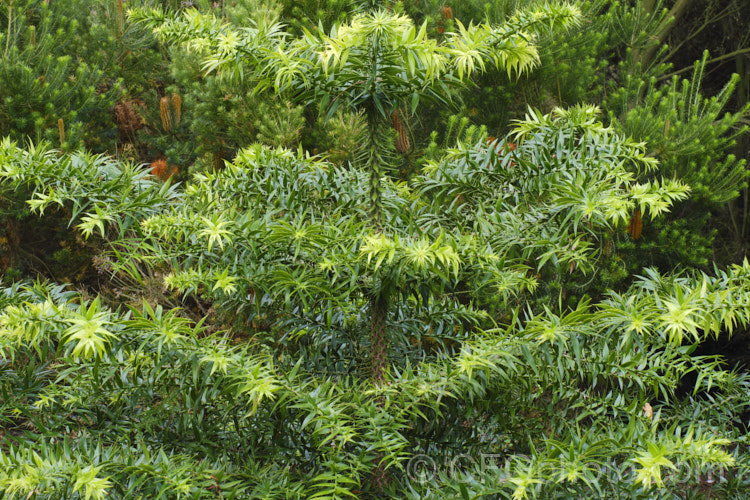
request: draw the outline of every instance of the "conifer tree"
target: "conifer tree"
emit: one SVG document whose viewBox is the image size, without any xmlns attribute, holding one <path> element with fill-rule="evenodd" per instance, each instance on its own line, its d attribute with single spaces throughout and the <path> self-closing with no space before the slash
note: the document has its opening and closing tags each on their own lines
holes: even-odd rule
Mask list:
<svg viewBox="0 0 750 500">
<path fill-rule="evenodd" d="M 96 58 L 76 60 L 75 54 L 92 49 L 86 45 L 93 42 L 82 32 L 86 9 L 81 9 L 83 2 L 39 2 L 28 0 L 11 0 L 0 5 L 0 81 L 0 136 L 11 136 L 22 141 L 28 137 L 36 141 L 49 140 L 62 148 L 74 148 L 83 144 L 83 140 L 89 137 L 84 128 L 94 125 L 88 120 L 95 116 L 107 116 L 114 103 L 115 93 L 112 84 L 108 82 Z"/>
<path fill-rule="evenodd" d="M 447 83 L 460 83 L 490 63 L 511 73 L 528 71 L 537 63 L 538 54 L 533 42 L 533 31 L 541 29 L 565 28 L 577 22 L 579 11 L 570 5 L 549 6 L 539 11 L 520 13 L 501 26 L 473 25 L 466 27 L 460 24 L 458 32 L 447 35 L 444 45 L 427 38 L 425 25 L 417 28 L 408 17 L 364 3 L 365 13 L 353 18 L 349 23 L 332 29 L 330 34 L 305 32 L 304 36 L 287 44 L 285 35 L 278 26 L 249 28 L 239 31 L 213 17 L 191 12 L 179 17 L 170 16 L 161 11 L 130 11 L 131 18 L 148 22 L 163 39 L 183 43 L 204 54 L 204 68 L 211 71 L 217 70 L 235 78 L 245 78 L 245 72 L 253 72 L 263 79 L 261 85 L 273 86 L 276 91 L 310 103 L 319 103 L 321 111 L 330 116 L 341 108 L 364 113 L 366 124 L 363 165 L 369 179 L 370 220 L 376 231 L 383 231 L 382 179 L 391 163 L 390 119 L 393 113 L 405 105 L 414 113 L 423 98 L 445 102 L 451 98 Z M 386 280 L 370 299 L 373 377 L 382 380 L 386 353 L 385 323 L 393 290 Z"/>
</svg>

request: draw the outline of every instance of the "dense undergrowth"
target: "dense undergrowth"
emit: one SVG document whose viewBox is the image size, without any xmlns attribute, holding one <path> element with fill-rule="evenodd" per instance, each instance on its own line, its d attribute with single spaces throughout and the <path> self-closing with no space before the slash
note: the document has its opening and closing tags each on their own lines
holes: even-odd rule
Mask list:
<svg viewBox="0 0 750 500">
<path fill-rule="evenodd" d="M 0 260 L 5 277 L 0 294 L 0 498 L 158 498 L 742 498 L 750 485 L 750 374 L 726 356 L 705 353 L 712 342 L 746 338 L 750 312 L 750 265 L 745 257 L 739 199 L 746 188 L 745 103 L 732 97 L 747 91 L 745 75 L 734 76 L 714 97 L 701 88 L 709 55 L 696 63 L 690 80 L 669 79 L 667 38 L 679 3 L 597 1 L 574 5 L 500 1 L 489 4 L 338 2 L 103 2 L 99 4 L 19 1 L 0 4 L 2 81 L 24 73 L 27 87 L 0 87 L 0 118 L 7 115 L 0 144 L 0 196 L 5 227 Z M 65 51 L 76 44 L 82 65 L 73 73 Z M 25 93 L 35 95 L 29 118 L 19 111 Z M 730 5 L 707 16 L 740 16 Z M 46 77 L 36 75 L 48 50 Z"/>
</svg>

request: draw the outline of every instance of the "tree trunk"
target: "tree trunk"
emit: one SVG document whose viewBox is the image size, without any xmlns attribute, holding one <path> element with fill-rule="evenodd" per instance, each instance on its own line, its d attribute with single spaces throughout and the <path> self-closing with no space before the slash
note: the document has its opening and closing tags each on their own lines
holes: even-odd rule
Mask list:
<svg viewBox="0 0 750 500">
<path fill-rule="evenodd" d="M 387 351 L 386 322 L 388 311 L 388 300 L 381 296 L 377 296 L 370 299 L 371 325 L 371 367 L 372 377 L 376 384 L 382 384 L 387 366 Z"/>
<path fill-rule="evenodd" d="M 369 199 L 370 205 L 369 209 L 373 224 L 377 229 L 381 229 L 382 225 L 382 203 L 381 199 L 382 155 L 379 138 L 379 121 L 377 115 L 372 111 L 367 114 L 367 152 L 366 167 L 369 177 Z"/>
<path fill-rule="evenodd" d="M 642 54 L 634 56 L 641 61 L 641 68 L 645 68 L 649 65 L 657 50 L 663 45 L 672 29 L 687 8 L 691 5 L 693 0 L 677 0 L 669 11 L 663 23 L 659 26 L 654 34 L 657 40 L 653 45 L 645 49 Z M 649 0 L 643 0 L 642 4 L 647 12 L 652 12 L 654 7 L 654 2 Z"/>
</svg>

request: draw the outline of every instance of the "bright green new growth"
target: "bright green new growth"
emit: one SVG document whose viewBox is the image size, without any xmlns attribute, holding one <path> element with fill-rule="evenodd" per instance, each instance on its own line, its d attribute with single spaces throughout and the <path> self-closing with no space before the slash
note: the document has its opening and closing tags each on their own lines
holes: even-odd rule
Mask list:
<svg viewBox="0 0 750 500">
<path fill-rule="evenodd" d="M 434 483 L 446 494 L 562 498 L 570 494 L 606 495 L 599 473 L 621 478 L 610 487 L 652 497 L 668 490 L 670 467 L 742 467 L 730 446 L 735 416 L 722 413 L 712 425 L 694 421 L 692 412 L 711 404 L 703 395 L 710 388 L 718 397 L 741 398 L 748 385 L 746 377 L 723 370 L 716 358 L 690 355 L 697 342 L 748 323 L 748 263 L 716 276 L 670 277 L 651 271 L 621 294 L 559 306 L 534 307 L 542 274 L 588 275 L 596 272 L 608 232 L 621 231 L 634 207 L 655 218 L 688 193 L 679 181 L 637 183 L 635 174 L 657 167 L 642 147 L 598 123 L 595 108 L 583 107 L 543 115 L 532 110 L 513 132 L 515 150 L 484 141 L 455 148 L 409 185 L 383 178 L 383 226 L 376 232 L 368 223 L 368 172 L 341 167 L 281 149 L 251 146 L 221 171 L 196 177 L 175 205 L 172 190 L 141 178 L 142 171 L 74 155 L 55 158 L 41 147 L 30 156 L 6 142 L 5 187 L 29 186 L 32 201 L 45 194 L 77 208 L 76 218 L 113 214 L 104 234 L 112 237 L 113 252 L 127 248 L 110 271 L 123 279 L 151 266 L 168 272 L 164 284 L 210 305 L 233 332 L 253 331 L 254 340 L 236 345 L 151 302 L 119 312 L 47 285 L 12 289 L 1 296 L 0 347 L 8 362 L 32 375 L 3 379 L 5 394 L 24 394 L 31 383 L 35 396 L 12 402 L 48 433 L 76 432 L 53 444 L 41 433 L 28 435 L 1 459 L 0 487 L 10 494 L 77 492 L 88 497 L 168 494 L 175 497 L 233 495 L 260 498 L 344 498 L 385 491 L 397 496 L 435 498 Z M 422 484 L 407 472 L 410 458 L 424 452 L 449 459 L 457 452 L 431 444 L 433 432 L 464 445 L 460 453 L 504 455 L 504 465 L 482 481 L 466 483 L 447 476 Z M 364 361 L 372 350 L 372 309 L 386 338 L 389 367 L 378 380 Z M 687 375 L 695 381 L 683 406 L 670 406 Z M 65 169 L 74 158 L 82 168 L 75 179 Z M 380 487 L 372 477 L 388 470 L 388 484 Z M 641 410 L 649 400 L 660 411 L 647 417 Z M 139 210 L 138 200 L 148 193 L 150 210 Z M 115 207 L 132 207 L 125 219 L 116 215 Z M 469 464 L 460 472 L 470 477 L 481 473 Z M 106 170 L 113 184 L 98 181 Z"/>
<path fill-rule="evenodd" d="M 425 25 L 417 28 L 410 18 L 381 10 L 359 15 L 345 25 L 333 27 L 330 34 L 305 32 L 304 36 L 290 42 L 279 25 L 238 29 L 222 23 L 211 15 L 190 11 L 177 18 L 160 11 L 130 10 L 130 19 L 147 22 L 165 40 L 182 43 L 203 55 L 203 68 L 208 72 L 217 71 L 232 78 L 259 79 L 259 88 L 272 85 L 276 91 L 310 103 L 319 103 L 320 112 L 331 118 L 340 108 L 365 113 L 367 126 L 366 143 L 363 149 L 364 164 L 370 176 L 369 196 L 375 225 L 380 225 L 382 209 L 380 180 L 389 164 L 389 146 L 388 133 L 391 113 L 403 105 L 415 111 L 421 99 L 450 100 L 449 84 L 462 82 L 474 73 L 484 71 L 487 61 L 510 72 L 520 73 L 530 70 L 539 60 L 533 43 L 535 31 L 564 29 L 578 22 L 579 12 L 575 7 L 563 4 L 517 15 L 502 26 L 472 25 L 465 27 L 459 23 L 459 32 L 448 35 L 443 45 L 427 38 Z"/>
<path fill-rule="evenodd" d="M 166 15 L 161 11 L 130 11 L 131 18 L 149 23 L 163 39 L 182 43 L 204 55 L 204 70 L 224 72 L 233 78 L 258 78 L 260 89 L 271 84 L 277 93 L 287 94 L 308 104 L 319 104 L 321 113 L 329 118 L 341 108 L 364 113 L 366 124 L 365 140 L 360 161 L 368 175 L 369 214 L 374 228 L 383 229 L 383 192 L 382 179 L 391 163 L 390 117 L 401 107 L 408 107 L 413 114 L 422 98 L 445 102 L 450 99 L 449 83 L 460 83 L 476 72 L 484 71 L 486 60 L 510 73 L 528 71 L 539 60 L 533 41 L 535 31 L 567 28 L 578 21 L 579 13 L 575 7 L 562 4 L 513 17 L 503 26 L 472 25 L 465 27 L 459 23 L 459 32 L 447 35 L 444 45 L 427 38 L 424 23 L 418 30 L 410 18 L 381 9 L 356 16 L 348 24 L 333 27 L 330 34 L 305 32 L 304 36 L 289 43 L 279 26 L 238 30 L 198 12 L 184 14 L 181 19 Z M 371 298 L 373 377 L 383 379 L 387 343 L 383 329 L 393 291 L 389 280 L 373 290 Z"/>
<path fill-rule="evenodd" d="M 199 54 L 207 70 L 263 89 L 286 93 L 308 104 L 321 103 L 321 115 L 362 118 L 364 146 L 351 166 L 279 147 L 292 135 L 259 130 L 274 147 L 253 145 L 181 185 L 160 182 L 144 167 L 84 153 L 59 153 L 44 142 L 24 148 L 7 139 L 0 143 L 0 196 L 45 218 L 61 217 L 80 242 L 96 249 L 97 292 L 47 284 L 16 284 L 0 290 L 0 494 L 10 498 L 255 498 L 260 499 L 431 498 L 687 498 L 746 491 L 749 468 L 745 415 L 750 408 L 750 376 L 727 369 L 722 357 L 697 354 L 700 344 L 746 328 L 750 322 L 750 265 L 747 261 L 711 272 L 664 273 L 644 266 L 615 291 L 606 286 L 605 269 L 620 268 L 634 213 L 656 225 L 686 199 L 711 192 L 672 171 L 672 158 L 654 152 L 655 139 L 621 131 L 648 118 L 662 97 L 646 94 L 647 111 L 637 106 L 625 121 L 606 127 L 596 106 L 530 108 L 502 139 L 488 138 L 484 129 L 460 124 L 456 145 L 427 155 L 422 170 L 405 182 L 392 177 L 390 113 L 414 111 L 425 98 L 445 103 L 456 96 L 452 88 L 494 65 L 516 77 L 537 65 L 536 34 L 577 24 L 577 8 L 548 4 L 538 12 L 519 12 L 499 27 L 458 24 L 438 42 L 404 16 L 383 10 L 358 14 L 339 26 L 293 39 L 272 22 L 242 29 L 191 8 L 180 17 L 134 11 L 132 19 L 148 19 L 165 39 L 184 42 L 182 50 Z M 695 109 L 715 118 L 718 104 L 694 97 L 698 105 L 675 112 L 693 124 Z M 688 127 L 672 131 L 672 139 L 692 136 Z M 223 97 L 215 78 L 207 88 Z M 427 468 L 414 467 L 427 456 Z"/>
</svg>

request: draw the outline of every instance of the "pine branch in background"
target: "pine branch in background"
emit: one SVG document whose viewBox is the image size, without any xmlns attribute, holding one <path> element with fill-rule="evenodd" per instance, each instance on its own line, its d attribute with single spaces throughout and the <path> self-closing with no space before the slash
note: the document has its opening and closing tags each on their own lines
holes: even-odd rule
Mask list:
<svg viewBox="0 0 750 500">
<path fill-rule="evenodd" d="M 97 50 L 90 39 L 79 27 L 84 20 L 77 5 L 43 3 L 24 0 L 0 5 L 0 25 L 5 49 L 0 56 L 0 65 L 4 69 L 0 74 L 0 137 L 9 136 L 23 142 L 27 137 L 38 142 L 44 139 L 57 142 L 61 137 L 58 131 L 58 120 L 63 120 L 66 127 L 65 142 L 61 147 L 73 149 L 82 145 L 89 137 L 86 129 L 101 127 L 102 123 L 94 124 L 92 119 L 106 114 L 117 96 L 117 89 L 108 84 L 95 55 Z M 81 61 L 73 59 L 74 47 L 90 56 Z"/>
<path fill-rule="evenodd" d="M 616 129 L 648 145 L 652 156 L 659 159 L 659 167 L 649 178 L 662 177 L 680 179 L 691 187 L 690 200 L 680 206 L 676 216 L 657 221 L 655 225 L 644 227 L 645 234 L 633 248 L 635 262 L 649 262 L 664 269 L 677 265 L 707 268 L 710 259 L 730 260 L 736 258 L 720 245 L 714 249 L 715 223 L 711 223 L 710 216 L 738 197 L 747 184 L 748 173 L 744 159 L 734 156 L 736 140 L 747 134 L 749 128 L 742 123 L 750 111 L 750 105 L 732 113 L 728 111 L 739 78 L 735 74 L 717 95 L 710 97 L 704 96 L 701 88 L 708 56 L 707 52 L 701 61 L 695 63 L 691 80 L 681 80 L 675 75 L 669 84 L 659 85 L 655 78 L 647 82 L 629 76 L 620 90 L 611 93 L 606 104 L 612 121 Z"/>
<path fill-rule="evenodd" d="M 732 152 L 736 139 L 747 132 L 747 127 L 741 125 L 741 120 L 749 114 L 750 105 L 734 113 L 726 113 L 727 105 L 732 97 L 739 78 L 734 76 L 718 95 L 708 98 L 701 93 L 701 84 L 708 54 L 704 54 L 703 60 L 695 63 L 691 80 L 680 80 L 674 76 L 670 84 L 659 87 L 654 79 L 647 83 L 630 77 L 621 91 L 613 94 L 609 99 L 610 114 L 615 127 L 623 133 L 648 144 L 652 154 L 661 160 L 658 175 L 679 178 L 691 186 L 693 198 L 712 204 L 722 204 L 736 198 L 744 186 L 747 175 L 743 160 L 736 158 Z"/>
</svg>

